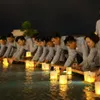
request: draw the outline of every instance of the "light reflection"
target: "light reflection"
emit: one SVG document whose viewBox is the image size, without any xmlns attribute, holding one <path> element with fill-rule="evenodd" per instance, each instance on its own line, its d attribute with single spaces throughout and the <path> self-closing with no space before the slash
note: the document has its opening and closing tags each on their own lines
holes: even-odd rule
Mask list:
<svg viewBox="0 0 100 100">
<path fill-rule="evenodd" d="M 92 92 L 85 89 L 84 91 L 85 93 L 86 100 L 95 100 L 94 96 Z"/>
<path fill-rule="evenodd" d="M 58 93 L 57 95 L 58 91 L 58 82 L 59 81 L 54 80 L 50 81 L 50 92 L 52 97 L 57 97 Z"/>
<path fill-rule="evenodd" d="M 68 94 L 67 95 L 68 86 L 66 85 L 59 85 L 59 94 L 62 100 L 65 100 Z"/>
</svg>

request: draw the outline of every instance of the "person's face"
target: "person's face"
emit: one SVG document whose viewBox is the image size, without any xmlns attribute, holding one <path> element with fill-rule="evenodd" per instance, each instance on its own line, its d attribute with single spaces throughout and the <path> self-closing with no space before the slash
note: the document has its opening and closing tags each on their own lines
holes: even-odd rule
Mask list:
<svg viewBox="0 0 100 100">
<path fill-rule="evenodd" d="M 52 38 L 52 41 L 54 45 L 58 45 L 60 42 L 60 38 L 56 37 L 57 38 Z"/>
<path fill-rule="evenodd" d="M 6 44 L 6 40 L 0 40 L 0 44 Z"/>
<path fill-rule="evenodd" d="M 67 42 L 66 46 L 67 45 L 70 49 L 76 49 L 76 45 L 77 47 L 76 42 L 72 41 L 74 42 Z"/>
<path fill-rule="evenodd" d="M 8 37 L 7 40 L 10 44 L 11 43 L 14 41 L 14 38 L 12 37 Z"/>
<path fill-rule="evenodd" d="M 48 43 L 47 41 L 47 46 L 52 47 L 53 47 L 53 43 L 54 42 L 50 41 Z"/>
<path fill-rule="evenodd" d="M 95 44 L 88 36 L 86 39 L 86 42 L 89 47 L 89 48 L 93 48 L 95 45 Z"/>
<path fill-rule="evenodd" d="M 20 40 L 19 38 L 18 43 L 20 46 L 21 46 L 25 45 L 25 40 Z"/>
<path fill-rule="evenodd" d="M 41 41 L 41 46 L 45 46 L 46 44 L 46 42 L 45 41 Z"/>
</svg>

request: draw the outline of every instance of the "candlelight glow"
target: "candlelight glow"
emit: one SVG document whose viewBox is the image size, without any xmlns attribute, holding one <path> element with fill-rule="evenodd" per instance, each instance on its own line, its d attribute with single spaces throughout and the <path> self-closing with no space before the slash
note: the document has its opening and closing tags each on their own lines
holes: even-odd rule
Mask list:
<svg viewBox="0 0 100 100">
<path fill-rule="evenodd" d="M 50 65 L 45 63 L 42 63 L 42 70 L 47 71 L 49 71 L 50 67 Z"/>
<path fill-rule="evenodd" d="M 57 80 L 58 78 L 57 72 L 55 71 L 51 71 L 50 74 L 50 80 Z"/>
<path fill-rule="evenodd" d="M 27 51 L 29 52 L 26 52 L 26 57 L 31 57 L 31 55 L 32 57 L 31 52 Z"/>
<path fill-rule="evenodd" d="M 93 83 L 95 80 L 95 72 L 86 71 L 85 73 L 84 71 L 84 81 L 91 83 Z"/>
<path fill-rule="evenodd" d="M 5 58 L 4 57 L 3 62 L 4 67 L 7 67 L 9 64 L 7 58 Z"/>
<path fill-rule="evenodd" d="M 72 79 L 72 75 L 67 75 L 67 79 L 70 80 Z"/>
<path fill-rule="evenodd" d="M 66 74 L 71 75 L 72 73 L 72 68 L 71 67 L 67 67 L 66 70 Z"/>
<path fill-rule="evenodd" d="M 95 93 L 100 95 L 100 82 L 95 82 Z"/>
<path fill-rule="evenodd" d="M 67 76 L 65 75 L 60 75 L 59 80 L 59 84 L 67 84 Z"/>
</svg>

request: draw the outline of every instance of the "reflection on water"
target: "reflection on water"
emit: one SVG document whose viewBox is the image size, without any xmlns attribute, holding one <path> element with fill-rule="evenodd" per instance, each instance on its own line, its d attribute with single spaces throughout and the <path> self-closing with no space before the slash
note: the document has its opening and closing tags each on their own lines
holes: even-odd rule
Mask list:
<svg viewBox="0 0 100 100">
<path fill-rule="evenodd" d="M 0 100 L 98 100 L 94 98 L 90 91 L 83 91 L 83 90 L 87 85 L 82 82 L 80 77 L 74 76 L 73 75 L 73 79 L 69 78 L 71 80 L 65 85 L 60 85 L 58 80 L 56 81 L 51 81 L 49 75 L 50 77 L 50 72 L 48 71 L 43 71 L 35 69 L 33 68 L 35 67 L 26 67 L 23 65 L 11 65 L 13 66 L 8 66 L 8 68 L 6 68 L 2 66 L 0 66 Z M 6 71 L 6 72 L 4 71 L 5 69 Z M 74 82 L 73 80 L 74 78 Z"/>
<path fill-rule="evenodd" d="M 93 90 L 94 92 L 94 89 L 93 84 L 88 84 L 88 85 L 84 87 L 84 89 L 86 100 L 95 100 Z"/>
<path fill-rule="evenodd" d="M 66 85 L 59 85 L 59 96 L 63 99 L 61 100 L 65 100 L 67 98 L 68 100 L 68 92 L 67 94 L 68 86 Z"/>
</svg>

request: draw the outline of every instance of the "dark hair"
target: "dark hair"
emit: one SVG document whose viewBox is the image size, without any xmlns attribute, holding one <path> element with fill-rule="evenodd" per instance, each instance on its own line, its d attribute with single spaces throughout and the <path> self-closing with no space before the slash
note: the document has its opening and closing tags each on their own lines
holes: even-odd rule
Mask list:
<svg viewBox="0 0 100 100">
<path fill-rule="evenodd" d="M 1 36 L 0 39 L 1 40 L 6 40 L 6 37 L 5 36 Z"/>
<path fill-rule="evenodd" d="M 16 42 L 18 42 L 19 39 L 22 40 L 26 41 L 24 37 L 25 36 L 19 36 L 16 38 Z"/>
<path fill-rule="evenodd" d="M 57 32 L 53 32 L 52 34 L 52 38 L 58 38 L 56 37 L 60 38 L 61 37 L 59 33 Z"/>
<path fill-rule="evenodd" d="M 31 37 L 31 38 L 35 38 L 40 35 L 39 34 L 39 33 L 35 34 L 34 33 Z"/>
<path fill-rule="evenodd" d="M 95 44 L 99 41 L 99 37 L 95 34 L 94 33 L 94 32 L 90 33 L 89 35 L 85 36 L 85 40 L 86 38 L 90 38 Z"/>
<path fill-rule="evenodd" d="M 65 38 L 67 39 L 64 40 L 65 45 L 67 42 L 76 42 L 76 40 L 73 36 L 69 36 Z"/>
<path fill-rule="evenodd" d="M 13 34 L 8 34 L 7 37 L 11 37 L 14 38 Z"/>
</svg>

